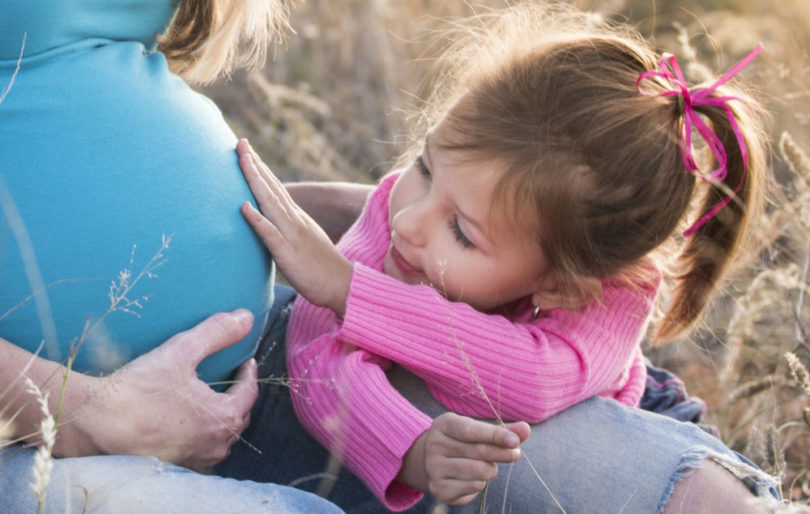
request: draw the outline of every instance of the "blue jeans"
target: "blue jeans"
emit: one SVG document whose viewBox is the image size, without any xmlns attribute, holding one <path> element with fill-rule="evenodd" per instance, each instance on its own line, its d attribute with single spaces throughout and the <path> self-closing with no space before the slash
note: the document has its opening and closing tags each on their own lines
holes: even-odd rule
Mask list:
<svg viewBox="0 0 810 514">
<path fill-rule="evenodd" d="M 257 402 L 251 414 L 251 424 L 233 448 L 231 456 L 208 475 L 197 474 L 150 458 L 113 456 L 57 460 L 46 506 L 50 512 L 82 511 L 85 490 L 99 512 L 253 512 L 332 512 L 336 508 L 302 491 L 272 484 L 282 484 L 322 495 L 350 513 L 376 513 L 386 511 L 357 478 L 342 467 L 299 425 L 290 400 L 290 390 L 277 382 L 285 376 L 284 340 L 289 304 L 295 293 L 288 288 L 278 287 L 268 331 L 257 354 L 260 379 L 264 379 Z M 502 465 L 497 478 L 490 482 L 486 494 L 467 506 L 449 512 L 479 512 L 481 501 L 489 512 L 559 512 L 561 507 L 569 513 L 611 512 L 648 513 L 659 511 L 684 473 L 709 458 L 735 472 L 759 495 L 775 497 L 776 482 L 696 425 L 642 410 L 624 407 L 611 400 L 591 398 L 532 428 L 532 435 L 522 447 L 525 457 L 513 465 Z M 36 503 L 27 484 L 31 481 L 32 451 L 13 448 L 0 454 L 0 512 L 34 512 Z M 389 376 L 399 390 L 426 412 L 435 416 L 445 410 L 426 391 L 423 383 L 400 368 L 394 368 Z M 427 497 L 408 512 L 431 513 L 435 503 Z"/>
<path fill-rule="evenodd" d="M 186 512 L 218 514 L 225 513 L 340 513 L 340 509 L 313 494 L 290 487 L 200 474 L 150 457 L 124 456 L 99 456 L 78 458 L 56 459 L 45 501 L 45 513 L 175 513 Z M 33 480 L 34 450 L 13 446 L 0 452 L 0 512 L 17 514 L 36 513 L 37 501 L 29 485 Z"/>
</svg>

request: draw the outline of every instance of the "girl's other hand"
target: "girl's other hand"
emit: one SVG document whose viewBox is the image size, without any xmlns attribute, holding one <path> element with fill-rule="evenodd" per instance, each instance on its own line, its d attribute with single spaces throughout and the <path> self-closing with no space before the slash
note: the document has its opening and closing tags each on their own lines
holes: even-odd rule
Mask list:
<svg viewBox="0 0 810 514">
<path fill-rule="evenodd" d="M 266 245 L 283 275 L 298 292 L 314 304 L 329 308 L 342 318 L 344 314 L 353 268 L 350 261 L 343 257 L 322 228 L 302 209 L 296 204 L 280 181 L 260 159 L 245 140 L 240 140 L 237 146 L 239 161 L 243 174 L 260 208 L 261 213 L 247 201 L 242 205 L 241 213 Z"/>
<path fill-rule="evenodd" d="M 223 393 L 216 392 L 197 377 L 196 366 L 206 357 L 244 338 L 253 326 L 251 313 L 241 309 L 232 312 L 215 314 L 189 330 L 179 333 L 155 349 L 134 360 L 112 375 L 105 377 L 86 377 L 84 390 L 85 400 L 75 411 L 66 411 L 60 431 L 64 434 L 63 456 L 104 454 L 128 454 L 153 456 L 197 470 L 208 468 L 227 457 L 233 444 L 249 423 L 251 409 L 258 395 L 255 360 L 249 359 L 239 369 L 234 383 Z"/>
<path fill-rule="evenodd" d="M 443 503 L 454 506 L 464 505 L 472 501 L 498 472 L 497 462 L 515 462 L 520 456 L 519 445 L 530 436 L 530 426 L 524 422 L 495 425 L 450 412 L 438 416 L 429 429 L 419 437 L 406 454 L 398 479 Z"/>
</svg>

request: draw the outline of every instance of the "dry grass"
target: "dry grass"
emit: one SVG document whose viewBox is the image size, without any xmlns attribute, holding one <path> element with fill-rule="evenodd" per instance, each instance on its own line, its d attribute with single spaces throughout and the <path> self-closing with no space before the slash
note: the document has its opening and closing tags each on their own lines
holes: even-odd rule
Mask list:
<svg viewBox="0 0 810 514">
<path fill-rule="evenodd" d="M 578 1 L 576 5 L 629 21 L 654 41 L 657 48 L 693 61 L 692 71 L 699 72 L 699 62 L 716 71 L 727 69 L 761 40 L 766 50 L 742 76 L 759 91 L 773 116 L 769 129 L 774 141 L 772 206 L 762 225 L 758 258 L 720 296 L 701 329 L 689 339 L 650 353 L 655 361 L 681 373 L 693 394 L 703 397 L 709 405 L 707 421 L 719 427 L 727 444 L 749 455 L 766 470 L 783 476 L 785 496 L 805 504 L 810 498 L 810 400 L 799 364 L 790 366 L 784 355 L 789 352 L 806 367 L 810 361 L 810 309 L 807 305 L 810 252 L 810 170 L 810 98 L 808 62 L 810 14 L 802 0 L 786 0 L 777 5 L 739 0 L 653 2 L 648 0 Z M 235 75 L 233 83 L 217 84 L 208 89 L 240 136 L 248 137 L 274 170 L 285 179 L 373 181 L 387 171 L 407 140 L 408 112 L 424 89 L 422 82 L 429 68 L 430 36 L 442 17 L 470 14 L 474 9 L 464 1 L 428 0 L 397 2 L 348 0 L 310 1 L 297 7 L 291 22 L 297 34 L 263 70 Z M 481 1 L 475 4 L 500 8 L 507 2 Z"/>
<path fill-rule="evenodd" d="M 27 388 L 33 397 L 37 399 L 43 417 L 40 425 L 39 436 L 42 440 L 38 446 L 34 461 L 33 477 L 34 481 L 30 486 L 37 498 L 37 514 L 43 512 L 47 490 L 53 467 L 53 460 L 52 453 L 56 435 L 56 421 L 49 408 L 48 400 L 49 394 L 43 393 L 33 381 L 26 377 L 25 380 Z"/>
</svg>

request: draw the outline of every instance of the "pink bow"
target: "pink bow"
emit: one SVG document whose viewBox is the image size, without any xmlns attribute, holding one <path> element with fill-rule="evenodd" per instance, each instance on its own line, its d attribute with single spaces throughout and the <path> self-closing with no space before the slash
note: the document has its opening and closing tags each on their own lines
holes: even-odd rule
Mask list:
<svg viewBox="0 0 810 514">
<path fill-rule="evenodd" d="M 729 71 L 707 88 L 698 88 L 690 91 L 675 56 L 665 53 L 659 62 L 659 71 L 650 71 L 642 73 L 637 80 L 637 88 L 642 94 L 653 95 L 641 88 L 641 84 L 646 78 L 659 77 L 672 85 L 672 89 L 660 93 L 656 96 L 681 96 L 684 119 L 681 137 L 681 152 L 683 161 L 689 172 L 703 180 L 715 183 L 723 181 L 727 175 L 727 156 L 725 148 L 719 138 L 702 119 L 694 108 L 705 105 L 719 107 L 724 110 L 740 147 L 744 167 L 743 174 L 747 167 L 748 157 L 746 145 L 732 112 L 727 103 L 733 100 L 744 100 L 733 96 L 711 96 L 719 86 L 723 84 L 751 62 L 762 50 L 761 42 L 751 52 Z M 694 158 L 692 146 L 692 128 L 696 128 L 718 162 L 718 167 L 707 174 L 700 174 Z M 689 236 L 714 216 L 735 197 L 742 183 L 742 177 L 741 181 L 729 196 L 717 204 L 684 232 L 683 236 Z"/>
</svg>

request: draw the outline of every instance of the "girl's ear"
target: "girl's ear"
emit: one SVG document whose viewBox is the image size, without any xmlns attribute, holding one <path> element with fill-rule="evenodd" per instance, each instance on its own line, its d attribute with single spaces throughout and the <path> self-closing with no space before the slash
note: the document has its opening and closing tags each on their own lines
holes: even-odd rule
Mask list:
<svg viewBox="0 0 810 514">
<path fill-rule="evenodd" d="M 545 311 L 559 308 L 574 309 L 581 307 L 599 296 L 601 292 L 601 281 L 596 278 L 578 278 L 564 284 L 554 275 L 547 275 L 539 281 L 535 291 L 532 295 L 532 302 L 534 306 Z"/>
</svg>

